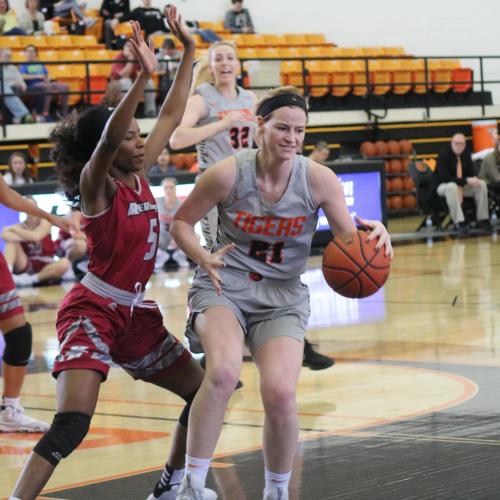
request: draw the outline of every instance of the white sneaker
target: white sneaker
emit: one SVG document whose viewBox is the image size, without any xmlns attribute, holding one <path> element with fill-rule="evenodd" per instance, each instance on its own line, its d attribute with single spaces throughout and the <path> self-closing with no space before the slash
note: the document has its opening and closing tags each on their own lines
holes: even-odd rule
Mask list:
<svg viewBox="0 0 500 500">
<path fill-rule="evenodd" d="M 269 488 L 264 488 L 263 500 L 287 500 L 289 499 L 288 488 L 280 487 L 273 487 Z"/>
<path fill-rule="evenodd" d="M 189 266 L 189 262 L 185 254 L 181 250 L 177 250 L 173 253 L 172 258 L 176 261 L 180 268 L 188 268 Z"/>
<path fill-rule="evenodd" d="M 44 433 L 51 427 L 46 423 L 30 417 L 24 414 L 24 409 L 20 406 L 17 407 L 7 406 L 2 410 L 0 410 L 0 432 L 16 432 L 39 433 Z"/>
<path fill-rule="evenodd" d="M 202 489 L 193 487 L 191 478 L 188 473 L 184 477 L 177 494 L 176 500 L 217 500 L 217 494 L 212 490 L 206 488 Z"/>
<path fill-rule="evenodd" d="M 20 274 L 13 274 L 13 278 L 15 285 L 19 287 L 26 286 L 30 286 L 35 282 L 35 278 L 34 275 L 31 275 L 27 273 L 24 273 Z"/>
</svg>

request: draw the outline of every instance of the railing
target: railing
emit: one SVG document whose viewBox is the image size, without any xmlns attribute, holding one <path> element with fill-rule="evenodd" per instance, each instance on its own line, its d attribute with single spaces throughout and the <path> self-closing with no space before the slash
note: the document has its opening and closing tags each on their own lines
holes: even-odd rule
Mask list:
<svg viewBox="0 0 500 500">
<path fill-rule="evenodd" d="M 314 87 L 325 87 L 326 84 L 311 85 L 308 81 L 309 73 L 307 67 L 307 61 L 363 61 L 365 82 L 361 83 L 349 83 L 350 87 L 366 87 L 366 92 L 361 96 L 364 100 L 364 110 L 367 114 L 368 118 L 377 117 L 375 110 L 379 109 L 382 95 L 378 95 L 373 91 L 376 87 L 388 85 L 387 83 L 374 83 L 371 78 L 370 61 L 387 60 L 391 61 L 414 60 L 423 60 L 424 64 L 423 73 L 424 78 L 420 81 L 412 81 L 412 86 L 423 85 L 426 91 L 423 93 L 426 116 L 430 117 L 432 105 L 430 101 L 431 90 L 433 86 L 450 83 L 446 81 L 436 81 L 430 79 L 430 61 L 446 59 L 465 60 L 475 62 L 479 71 L 473 71 L 473 75 L 479 74 L 479 78 L 465 81 L 454 81 L 455 84 L 467 84 L 480 89 L 479 97 L 482 117 L 486 113 L 485 86 L 490 85 L 500 84 L 500 79 L 485 79 L 485 61 L 494 61 L 500 66 L 500 56 L 443 56 L 419 57 L 398 55 L 398 56 L 315 57 L 311 58 L 298 57 L 284 58 L 250 58 L 240 59 L 242 75 L 246 75 L 245 64 L 252 61 L 264 62 L 299 61 L 302 69 L 302 78 L 300 86 L 308 96 Z M 105 91 L 91 89 L 91 76 L 90 65 L 114 63 L 116 60 L 83 60 L 79 61 L 35 61 L 42 64 L 47 65 L 85 65 L 84 88 L 78 90 L 65 92 L 66 95 L 81 95 L 85 104 L 91 104 L 91 96 L 97 94 L 104 95 Z M 5 63 L 0 61 L 0 98 L 6 95 L 12 95 L 4 92 L 4 76 L 3 67 L 13 62 Z M 17 97 L 40 95 L 44 95 L 40 92 L 27 91 L 22 93 L 14 93 Z M 180 60 L 164 60 L 167 65 L 167 76 L 170 71 L 170 64 L 176 64 Z M 2 136 L 7 138 L 7 128 L 4 119 L 2 125 Z M 394 80 L 389 84 L 392 87 L 408 83 Z M 269 86 L 250 86 L 249 89 L 260 90 L 269 88 Z M 347 85 L 342 83 L 340 84 L 328 84 L 329 87 L 339 87 Z M 2 98 L 0 108 L 5 113 L 6 108 Z M 49 93 L 53 95 L 61 95 L 61 93 Z"/>
</svg>

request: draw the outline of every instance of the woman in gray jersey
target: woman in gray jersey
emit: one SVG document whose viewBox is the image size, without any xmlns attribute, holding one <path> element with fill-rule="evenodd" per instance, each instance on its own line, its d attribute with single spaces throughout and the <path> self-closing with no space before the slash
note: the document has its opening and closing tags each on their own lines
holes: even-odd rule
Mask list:
<svg viewBox="0 0 500 500">
<path fill-rule="evenodd" d="M 256 124 L 253 111 L 256 99 L 253 93 L 236 85 L 239 63 L 235 47 L 232 43 L 223 41 L 213 44 L 209 49 L 207 58 L 197 62 L 191 91 L 192 94 L 187 103 L 183 120 L 172 136 L 170 142 L 171 148 L 180 149 L 196 145 L 199 166 L 201 171 L 243 149 L 251 148 Z M 211 248 L 216 239 L 217 221 L 217 211 L 215 207 L 202 221 L 203 233 L 207 248 Z"/>
<path fill-rule="evenodd" d="M 185 476 L 177 500 L 201 499 L 208 468 L 221 428 L 226 406 L 240 373 L 244 341 L 250 349 L 260 374 L 260 386 L 265 413 L 264 436 L 265 479 L 264 500 L 288 499 L 288 485 L 298 434 L 296 387 L 302 361 L 303 340 L 310 310 L 308 288 L 300 282 L 300 274 L 304 271 L 317 221 L 318 209 L 322 208 L 335 234 L 356 230 L 347 208 L 341 184 L 331 170 L 296 153 L 303 143 L 307 116 L 306 102 L 293 87 L 284 87 L 268 92 L 257 106 L 257 120 L 260 149 L 241 152 L 212 167 L 202 177 L 176 214 L 170 231 L 178 244 L 199 266 L 189 296 L 191 315 L 190 322 L 207 355 L 206 375 L 193 404 L 189 425 Z M 220 219 L 215 249 L 210 253 L 199 245 L 193 227 L 213 206 L 218 206 Z M 359 221 L 371 229 L 370 239 L 378 238 L 377 247 L 385 246 L 386 255 L 393 256 L 390 238 L 384 226 L 379 221 Z"/>
</svg>

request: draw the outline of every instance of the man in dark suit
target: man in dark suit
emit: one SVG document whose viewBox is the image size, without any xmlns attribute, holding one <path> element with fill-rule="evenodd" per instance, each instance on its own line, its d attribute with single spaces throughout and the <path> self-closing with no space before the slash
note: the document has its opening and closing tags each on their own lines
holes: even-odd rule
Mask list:
<svg viewBox="0 0 500 500">
<path fill-rule="evenodd" d="M 476 228 L 491 230 L 488 211 L 488 195 L 486 183 L 475 175 L 470 153 L 466 148 L 466 137 L 461 133 L 455 133 L 452 138 L 450 144 L 439 156 L 433 178 L 435 192 L 446 199 L 451 218 L 459 231 L 465 232 L 467 228 L 462 207 L 463 197 L 474 197 L 476 206 Z"/>
</svg>

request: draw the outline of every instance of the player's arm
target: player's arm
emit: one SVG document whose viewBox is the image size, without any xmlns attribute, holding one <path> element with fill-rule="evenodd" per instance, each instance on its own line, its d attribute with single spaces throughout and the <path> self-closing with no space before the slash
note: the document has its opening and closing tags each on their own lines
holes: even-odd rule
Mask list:
<svg viewBox="0 0 500 500">
<path fill-rule="evenodd" d="M 49 213 L 41 209 L 33 202 L 24 198 L 17 192 L 8 186 L 0 174 L 0 203 L 16 211 L 21 212 L 50 221 L 50 224 L 55 225 L 67 231 L 68 231 L 73 227 L 73 223 Z"/>
<path fill-rule="evenodd" d="M 113 112 L 105 127 L 95 150 L 82 172 L 80 180 L 80 190 L 82 197 L 84 209 L 90 215 L 99 213 L 108 208 L 114 195 L 116 188 L 109 174 L 117 150 L 128 131 L 138 104 L 143 94 L 146 85 L 157 63 L 154 51 L 146 45 L 141 33 L 139 24 L 133 20 L 132 25 L 134 34 L 131 40 L 134 52 L 141 65 L 141 71 L 132 86 Z"/>
<path fill-rule="evenodd" d="M 195 41 L 181 21 L 181 17 L 177 15 L 176 8 L 172 6 L 167 11 L 167 21 L 172 32 L 182 43 L 184 47 L 183 54 L 175 76 L 174 81 L 162 106 L 157 120 L 145 143 L 145 170 L 147 171 L 155 164 L 159 154 L 168 142 L 172 133 L 179 125 L 183 117 L 189 93 L 190 81 L 191 83 L 193 61 L 195 49 Z"/>
<path fill-rule="evenodd" d="M 50 234 L 51 224 L 47 221 L 42 219 L 39 225 L 34 229 L 30 229 L 22 224 L 16 224 L 7 228 L 13 233 L 21 239 L 18 241 L 34 242 L 39 242 L 49 234 Z"/>
</svg>

